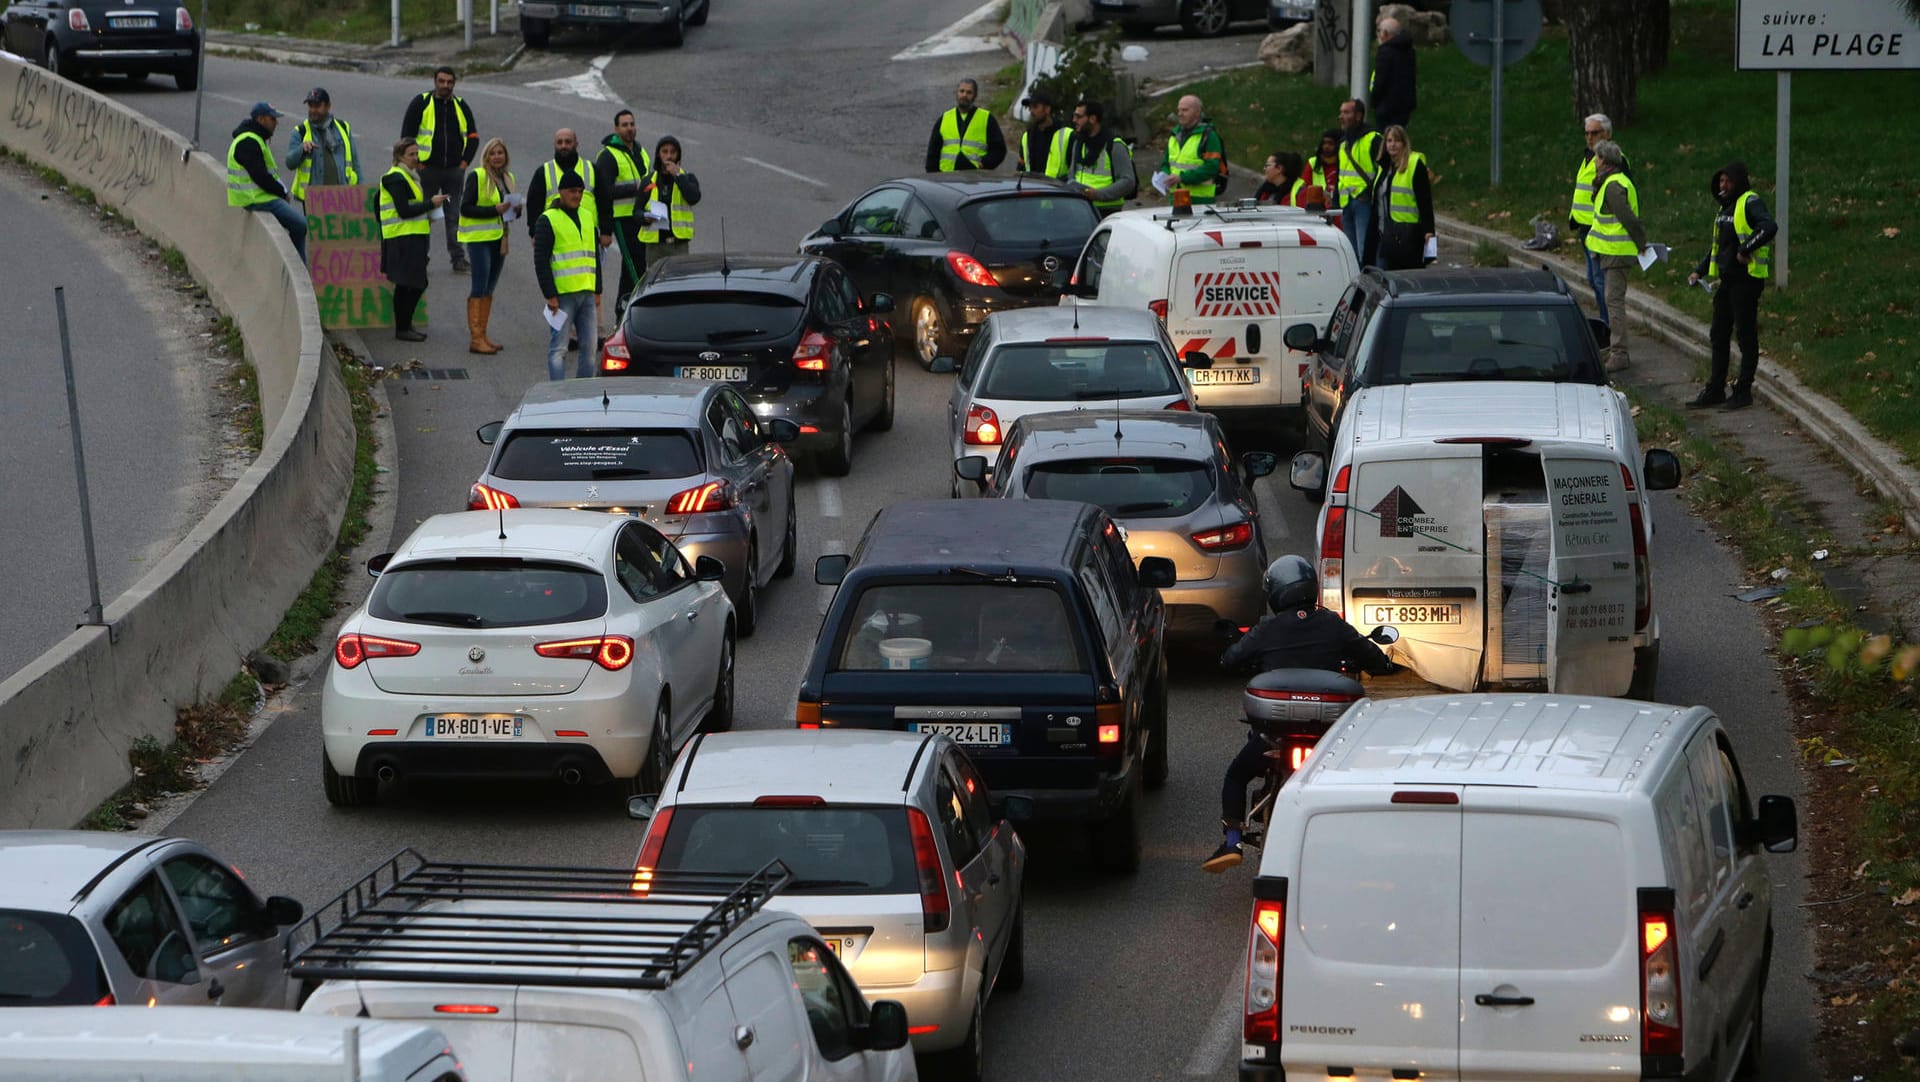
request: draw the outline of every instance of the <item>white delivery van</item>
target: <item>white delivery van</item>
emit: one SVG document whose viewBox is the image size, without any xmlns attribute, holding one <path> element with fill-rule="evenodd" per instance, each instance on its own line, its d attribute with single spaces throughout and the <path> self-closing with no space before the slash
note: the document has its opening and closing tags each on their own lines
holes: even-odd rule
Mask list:
<svg viewBox="0 0 1920 1082">
<path fill-rule="evenodd" d="M 463 1082 L 466 1078 L 446 1037 L 431 1025 L 355 1018 L 324 1018 L 268 1009 L 134 1006 L 100 1008 L 84 1006 L 0 1010 L 0 1077 L 10 1082 Z"/>
<path fill-rule="evenodd" d="M 1348 711 L 1279 793 L 1253 888 L 1240 1080 L 1422 1078 L 1455 1082 L 1728 1079 L 1760 1062 L 1763 998 L 1772 947 L 1771 886 L 1761 853 L 1792 851 L 1797 827 L 1793 801 L 1773 795 L 1752 803 L 1727 731 L 1709 710 L 1574 696 L 1472 695 L 1361 701 Z"/>
<path fill-rule="evenodd" d="M 1248 200 L 1240 204 L 1196 207 L 1186 214 L 1175 208 L 1144 208 L 1118 212 L 1104 219 L 1089 239 L 1076 266 L 1065 304 L 1077 297 L 1104 305 L 1150 308 L 1161 317 L 1180 357 L 1199 351 L 1212 359 L 1210 368 L 1187 370 L 1198 406 L 1209 411 L 1285 411 L 1290 420 L 1299 418 L 1307 355 L 1290 353 L 1282 340 L 1285 327 L 1301 321 L 1323 326 L 1358 268 L 1356 255 L 1343 232 L 1318 214 L 1291 207 L 1259 207 Z"/>
<path fill-rule="evenodd" d="M 1653 698 L 1661 637 L 1652 592 L 1650 491 L 1678 485 L 1679 461 L 1666 450 L 1640 451 L 1627 402 L 1617 389 L 1590 384 L 1480 380 L 1368 387 L 1353 397 L 1339 424 L 1330 459 L 1312 451 L 1294 456 L 1293 487 L 1326 495 L 1316 526 L 1323 606 L 1362 628 L 1388 623 L 1400 631 L 1394 658 L 1431 683 L 1454 691 L 1493 688 Z"/>
</svg>

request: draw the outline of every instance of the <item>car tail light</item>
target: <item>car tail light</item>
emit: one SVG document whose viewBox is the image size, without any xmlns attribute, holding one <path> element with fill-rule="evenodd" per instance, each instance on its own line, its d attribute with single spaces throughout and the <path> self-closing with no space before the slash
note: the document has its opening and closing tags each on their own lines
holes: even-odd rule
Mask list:
<svg viewBox="0 0 1920 1082">
<path fill-rule="evenodd" d="M 86 13 L 78 7 L 69 8 L 67 20 L 70 29 L 81 32 L 87 32 L 91 30 Z"/>
<path fill-rule="evenodd" d="M 1321 583 L 1321 607 L 1344 618 L 1344 554 L 1347 508 L 1343 506 L 1329 506 L 1326 510 L 1326 519 L 1321 538 L 1318 569 Z"/>
<path fill-rule="evenodd" d="M 923 930 L 929 934 L 946 930 L 951 920 L 951 905 L 938 851 L 930 823 L 925 813 L 917 808 L 908 808 L 910 830 L 920 891 L 923 915 Z"/>
<path fill-rule="evenodd" d="M 602 348 L 601 369 L 606 372 L 627 371 L 631 360 L 631 355 L 624 338 L 624 328 L 617 330 L 607 339 Z"/>
<path fill-rule="evenodd" d="M 970 408 L 966 416 L 963 437 L 964 443 L 971 445 L 998 445 L 1001 439 L 1002 433 L 997 415 L 991 408 L 975 405 Z"/>
<path fill-rule="evenodd" d="M 1191 539 L 1201 549 L 1210 553 L 1221 553 L 1239 550 L 1247 546 L 1252 540 L 1253 530 L 1250 522 L 1245 520 L 1225 525 L 1212 530 L 1192 534 Z"/>
<path fill-rule="evenodd" d="M 1652 603 L 1651 598 L 1651 573 L 1648 546 L 1643 514 L 1632 477 L 1624 464 L 1622 470 L 1627 495 L 1633 547 L 1635 578 L 1635 631 L 1645 630 L 1650 619 Z"/>
<path fill-rule="evenodd" d="M 819 372 L 829 371 L 833 341 L 818 331 L 811 331 L 802 338 L 792 354 L 792 362 L 796 368 L 802 371 Z"/>
<path fill-rule="evenodd" d="M 651 889 L 654 872 L 664 847 L 664 842 L 671 825 L 674 809 L 669 807 L 657 810 L 651 821 L 637 858 L 632 888 L 633 893 L 645 894 Z"/>
<path fill-rule="evenodd" d="M 620 671 L 630 664 L 634 655 L 634 642 L 630 637 L 619 635 L 607 635 L 535 644 L 534 649 L 538 655 L 546 658 L 591 660 L 609 671 Z"/>
<path fill-rule="evenodd" d="M 475 483 L 470 490 L 468 510 L 496 510 L 520 507 L 517 499 L 510 494 L 481 483 Z"/>
<path fill-rule="evenodd" d="M 822 713 L 821 702 L 802 699 L 796 703 L 796 727 L 802 729 L 817 729 L 821 727 Z"/>
<path fill-rule="evenodd" d="M 938 1032 L 940 1026 L 935 1024 L 909 1026 L 908 1031 L 909 1036 L 932 1034 Z"/>
<path fill-rule="evenodd" d="M 1165 299 L 1158 299 L 1148 302 L 1147 306 L 1160 320 L 1164 324 L 1168 316 L 1168 301 Z"/>
<path fill-rule="evenodd" d="M 954 273 L 962 280 L 972 285 L 988 287 L 998 287 L 1000 283 L 993 273 L 973 257 L 957 250 L 950 250 L 946 255 L 946 261 Z"/>
<path fill-rule="evenodd" d="M 1460 801 L 1458 792 L 1437 790 L 1397 790 L 1390 796 L 1390 803 L 1397 804 L 1438 805 L 1458 805 Z"/>
<path fill-rule="evenodd" d="M 1640 967 L 1642 982 L 1642 1055 L 1679 1057 L 1684 1051 L 1681 1023 L 1681 991 L 1677 966 L 1677 946 L 1675 940 L 1675 898 L 1672 889 L 1650 888 L 1639 891 Z"/>
<path fill-rule="evenodd" d="M 1243 1037 L 1244 1042 L 1271 1045 L 1279 1043 L 1280 984 L 1283 958 L 1283 931 L 1285 916 L 1284 883 L 1280 883 L 1282 897 L 1256 899 L 1251 915 L 1244 1002 Z M 1265 885 L 1256 880 L 1256 893 Z"/>
<path fill-rule="evenodd" d="M 1124 719 L 1125 715 L 1124 704 L 1117 702 L 1102 702 L 1095 706 L 1096 748 L 1102 755 L 1118 755 L 1123 749 Z"/>
<path fill-rule="evenodd" d="M 397 737 L 399 732 L 397 728 L 377 728 L 367 730 L 368 737 Z"/>
<path fill-rule="evenodd" d="M 500 1009 L 496 1006 L 483 1004 L 438 1004 L 433 1008 L 436 1013 L 464 1015 L 491 1015 L 498 1014 Z"/>
<path fill-rule="evenodd" d="M 1332 494 L 1345 495 L 1348 491 L 1351 474 L 1351 465 L 1344 465 L 1338 472 L 1330 490 Z"/>
<path fill-rule="evenodd" d="M 815 795 L 769 795 L 756 798 L 753 802 L 755 807 L 800 808 L 822 807 L 826 806 L 825 798 Z"/>
<path fill-rule="evenodd" d="M 191 32 L 194 28 L 194 23 L 186 7 L 176 7 L 176 32 Z"/>
<path fill-rule="evenodd" d="M 94 1003 L 93 1006 L 100 1007 L 110 1007 L 116 1005 L 115 997 L 109 992 Z"/>
<path fill-rule="evenodd" d="M 358 633 L 346 633 L 336 640 L 334 655 L 336 662 L 341 668 L 352 669 L 371 658 L 392 658 L 409 657 L 418 654 L 421 648 L 418 643 Z"/>
<path fill-rule="evenodd" d="M 1169 403 L 1163 408 L 1167 410 L 1184 411 L 1192 411 L 1192 405 L 1183 398 Z"/>
<path fill-rule="evenodd" d="M 719 511 L 732 508 L 737 501 L 731 484 L 724 480 L 717 480 L 676 493 L 668 502 L 668 514 L 681 515 Z"/>
<path fill-rule="evenodd" d="M 1310 757 L 1317 742 L 1311 738 L 1299 737 L 1286 740 L 1287 765 L 1290 772 L 1298 772 L 1306 763 Z"/>
</svg>

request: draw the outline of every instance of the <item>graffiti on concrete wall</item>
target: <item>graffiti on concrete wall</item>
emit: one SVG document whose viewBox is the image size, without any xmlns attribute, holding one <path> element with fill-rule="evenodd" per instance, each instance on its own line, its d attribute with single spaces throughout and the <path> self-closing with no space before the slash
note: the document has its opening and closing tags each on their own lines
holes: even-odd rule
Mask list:
<svg viewBox="0 0 1920 1082">
<path fill-rule="evenodd" d="M 27 141 L 71 180 L 88 186 L 115 201 L 161 180 L 167 170 L 182 167 L 180 145 L 170 136 L 102 96 L 33 67 L 21 66 L 17 71 L 8 120 L 15 138 Z"/>
</svg>

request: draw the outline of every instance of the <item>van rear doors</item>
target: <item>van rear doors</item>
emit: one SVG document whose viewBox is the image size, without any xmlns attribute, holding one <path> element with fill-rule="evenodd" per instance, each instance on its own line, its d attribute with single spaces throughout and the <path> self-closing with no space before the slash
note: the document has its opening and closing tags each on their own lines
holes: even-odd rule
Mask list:
<svg viewBox="0 0 1920 1082">
<path fill-rule="evenodd" d="M 1618 459 L 1589 446 L 1552 444 L 1540 446 L 1548 489 L 1552 540 L 1547 654 L 1551 664 L 1548 689 L 1562 694 L 1625 695 L 1633 678 L 1633 638 L 1637 619 L 1636 534 L 1641 527 L 1632 509 L 1638 495 L 1629 488 L 1628 476 Z"/>
<path fill-rule="evenodd" d="M 1315 243 L 1310 232 L 1296 227 L 1238 224 L 1228 231 L 1197 229 L 1183 236 L 1172 269 L 1166 317 L 1168 332 L 1182 357 L 1189 351 L 1206 352 L 1213 360 L 1212 368 L 1187 372 L 1201 408 L 1299 406 L 1304 362 L 1287 351 L 1281 338 L 1287 322 L 1324 322 L 1354 271 L 1339 248 Z"/>
</svg>

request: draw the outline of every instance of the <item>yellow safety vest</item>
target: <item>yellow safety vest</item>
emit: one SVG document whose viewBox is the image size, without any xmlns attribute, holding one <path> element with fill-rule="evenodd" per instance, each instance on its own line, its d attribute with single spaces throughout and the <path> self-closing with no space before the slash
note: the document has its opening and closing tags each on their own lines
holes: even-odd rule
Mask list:
<svg viewBox="0 0 1920 1082">
<path fill-rule="evenodd" d="M 1183 138 L 1176 132 L 1169 142 L 1167 155 L 1170 168 L 1176 175 L 1203 166 L 1206 162 L 1201 153 L 1209 127 L 1204 124 Z M 1176 184 L 1187 189 L 1194 203 L 1212 203 L 1217 191 L 1217 176 L 1215 181 L 1189 185 L 1175 179 Z"/>
<path fill-rule="evenodd" d="M 581 223 L 577 226 L 561 208 L 548 209 L 543 216 L 553 231 L 553 249 L 550 266 L 557 294 L 594 292 L 597 255 L 593 230 L 589 225 L 582 203 Z"/>
<path fill-rule="evenodd" d="M 343 183 L 350 185 L 358 183 L 357 171 L 352 164 L 355 160 L 349 124 L 335 117 L 334 122 L 340 131 L 342 143 L 342 153 Z M 310 154 L 296 169 L 293 182 L 289 189 L 294 199 L 302 199 L 311 179 L 312 159 Z M 312 138 L 312 121 L 303 121 L 296 127 L 303 141 Z"/>
<path fill-rule="evenodd" d="M 988 149 L 987 132 L 988 115 L 984 109 L 975 108 L 968 121 L 964 134 L 960 129 L 957 107 L 948 110 L 941 116 L 940 131 L 942 143 L 938 171 L 944 172 L 955 171 L 958 157 L 963 154 L 977 167 L 981 164 Z"/>
<path fill-rule="evenodd" d="M 227 202 L 230 207 L 244 207 L 269 203 L 278 198 L 258 186 L 237 158 L 237 150 L 243 140 L 251 139 L 259 143 L 264 159 L 265 167 L 269 173 L 277 173 L 277 165 L 270 144 L 256 132 L 244 132 L 234 138 L 230 145 L 227 157 Z"/>
<path fill-rule="evenodd" d="M 1755 191 L 1742 192 L 1736 203 L 1734 213 L 1734 226 L 1738 245 L 1743 248 L 1754 233 L 1747 215 L 1748 202 L 1759 198 Z M 1769 275 L 1770 261 L 1770 244 L 1759 248 L 1752 253 L 1750 262 L 1746 265 L 1748 274 L 1752 277 L 1765 280 Z M 1716 222 L 1709 256 L 1707 277 L 1714 278 L 1719 274 L 1717 257 L 1719 230 Z"/>
<path fill-rule="evenodd" d="M 1639 212 L 1636 188 L 1623 172 L 1609 175 L 1601 184 L 1594 195 L 1594 223 L 1586 238 L 1586 248 L 1599 255 L 1633 257 L 1640 251 L 1625 227 L 1617 218 L 1606 211 L 1604 204 L 1607 188 L 1616 183 L 1623 187 L 1627 194 L 1631 211 L 1637 216 Z"/>
<path fill-rule="evenodd" d="M 425 103 L 415 139 L 423 166 L 431 154 L 437 123 L 437 111 L 434 105 L 432 92 L 425 92 L 421 96 Z M 452 101 L 460 127 L 461 144 L 463 148 L 467 139 L 473 135 L 474 130 L 470 122 L 471 118 L 462 98 L 454 97 Z"/>
<path fill-rule="evenodd" d="M 412 235 L 431 235 L 431 222 L 428 215 L 424 214 L 411 218 L 402 218 L 391 194 L 382 182 L 379 188 L 379 216 L 382 240 Z M 417 178 L 403 167 L 395 165 L 382 176 L 400 175 L 405 178 L 416 202 L 424 201 L 424 192 Z"/>
<path fill-rule="evenodd" d="M 1373 149 L 1379 133 L 1369 131 L 1351 142 L 1344 140 L 1339 144 L 1338 159 L 1339 169 L 1337 185 L 1341 204 L 1346 205 L 1365 193 L 1371 185 L 1377 173 L 1377 166 L 1373 159 Z M 1359 153 L 1357 159 L 1353 153 L 1356 149 Z"/>
<path fill-rule="evenodd" d="M 1113 138 L 1103 133 L 1099 137 L 1106 141 L 1098 161 L 1103 162 L 1103 166 L 1097 169 L 1090 163 L 1075 162 L 1071 167 L 1074 171 L 1071 178 L 1072 182 L 1096 190 L 1105 188 L 1114 182 L 1114 170 L 1111 150 Z M 1099 209 L 1119 208 L 1125 204 L 1123 199 L 1094 201 L 1094 206 Z"/>
<path fill-rule="evenodd" d="M 462 244 L 503 239 L 505 230 L 502 220 L 496 215 L 473 217 L 462 214 L 458 220 L 457 238 Z M 472 171 L 477 178 L 476 184 L 477 204 L 482 207 L 492 207 L 500 204 L 502 195 L 495 187 L 490 174 L 484 168 Z M 509 171 L 506 175 L 509 190 L 515 185 L 515 177 Z"/>
<path fill-rule="evenodd" d="M 1571 218 L 1577 225 L 1591 226 L 1594 220 L 1594 204 L 1597 156 L 1590 154 L 1581 164 L 1576 174 L 1572 200 Z"/>
<path fill-rule="evenodd" d="M 1061 179 L 1066 178 L 1069 170 L 1066 158 L 1068 145 L 1072 132 L 1070 128 L 1062 127 L 1054 132 L 1044 153 L 1044 158 L 1035 154 L 1031 145 L 1032 129 L 1022 134 L 1022 159 L 1025 171 Z"/>
<path fill-rule="evenodd" d="M 674 240 L 689 241 L 694 237 L 694 213 L 690 205 L 684 202 L 681 195 L 681 186 L 677 182 L 673 186 L 673 193 L 668 202 L 669 218 L 668 225 Z M 656 224 L 643 225 L 638 234 L 643 243 L 659 243 L 661 231 Z M 657 192 L 659 183 L 659 175 L 657 171 L 651 180 Z"/>
<path fill-rule="evenodd" d="M 615 179 L 617 183 L 638 182 L 650 171 L 651 166 L 649 156 L 645 150 L 638 151 L 638 162 L 623 146 L 607 146 L 613 155 L 617 172 Z M 612 216 L 617 220 L 635 216 L 637 195 L 626 197 L 617 197 L 612 200 Z"/>
<path fill-rule="evenodd" d="M 1424 155 L 1419 152 L 1409 152 L 1406 169 L 1396 171 L 1392 174 L 1390 187 L 1389 212 L 1391 220 L 1404 223 L 1416 223 L 1420 220 L 1413 180 L 1415 167 L 1424 163 Z"/>
</svg>

